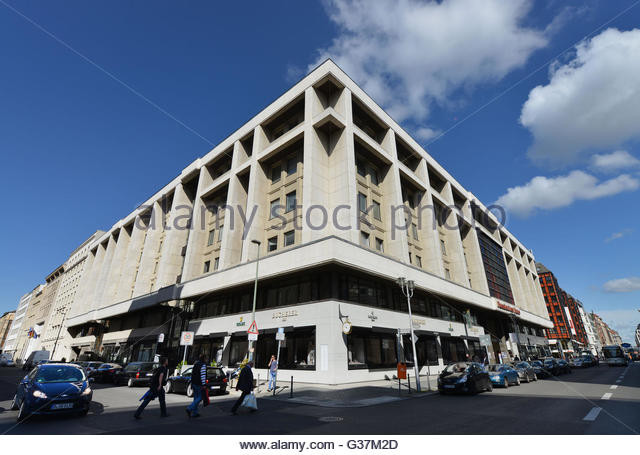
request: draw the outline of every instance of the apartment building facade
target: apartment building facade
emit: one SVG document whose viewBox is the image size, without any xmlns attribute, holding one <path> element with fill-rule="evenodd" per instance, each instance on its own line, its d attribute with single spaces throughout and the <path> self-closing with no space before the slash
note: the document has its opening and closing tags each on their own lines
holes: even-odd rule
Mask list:
<svg viewBox="0 0 640 455">
<path fill-rule="evenodd" d="M 59 360 L 63 358 L 67 360 L 71 359 L 71 337 L 66 327 L 66 316 L 77 294 L 77 290 L 84 272 L 88 252 L 91 241 L 104 233 L 103 231 L 97 231 L 72 252 L 68 259 L 62 266 L 62 275 L 59 280 L 59 285 L 53 297 L 53 302 L 46 318 L 40 338 L 40 349 L 49 350 L 51 359 Z"/>
<path fill-rule="evenodd" d="M 394 372 L 398 361 L 413 358 L 407 332 L 411 322 L 418 338 L 417 354 L 422 373 L 439 371 L 448 362 L 488 355 L 491 361 L 518 355 L 543 355 L 548 346 L 544 330 L 552 327 L 542 294 L 532 252 L 519 242 L 473 194 L 465 189 L 331 61 L 326 61 L 203 157 L 190 164 L 176 178 L 134 211 L 89 243 L 85 269 L 67 317 L 72 357 L 91 354 L 121 362 L 152 359 L 157 352 L 168 355 L 173 365 L 182 359 L 181 331 L 194 331 L 195 341 L 187 360 L 201 353 L 228 366 L 238 365 L 248 353 L 247 330 L 252 321 L 254 278 L 258 276 L 255 320 L 260 332 L 254 351 L 258 371 L 266 368 L 269 357 L 277 351 L 276 333 L 280 328 L 286 336 L 280 351 L 280 373 L 295 373 L 296 380 L 332 384 L 381 378 Z M 406 301 L 395 281 L 400 275 L 416 282 L 412 303 L 413 318 L 409 322 Z"/>
<path fill-rule="evenodd" d="M 17 308 L 8 334 L 3 346 L 3 353 L 11 354 L 13 359 L 16 359 L 17 346 L 19 337 L 20 336 L 23 324 L 33 293 L 33 291 L 21 297 Z"/>
<path fill-rule="evenodd" d="M 8 337 L 15 315 L 15 311 L 10 311 L 4 313 L 0 318 L 0 352 L 4 352 L 5 343 Z"/>
</svg>

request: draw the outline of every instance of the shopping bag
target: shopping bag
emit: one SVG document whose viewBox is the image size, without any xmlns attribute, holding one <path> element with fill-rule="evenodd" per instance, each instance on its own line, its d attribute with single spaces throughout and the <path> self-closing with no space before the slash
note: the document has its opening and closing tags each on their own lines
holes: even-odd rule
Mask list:
<svg viewBox="0 0 640 455">
<path fill-rule="evenodd" d="M 203 406 L 205 407 L 209 405 L 210 403 L 209 389 L 204 389 L 203 402 Z"/>
<path fill-rule="evenodd" d="M 255 395 L 252 391 L 250 394 L 246 395 L 241 405 L 241 406 L 254 411 L 258 409 L 257 402 Z"/>
</svg>

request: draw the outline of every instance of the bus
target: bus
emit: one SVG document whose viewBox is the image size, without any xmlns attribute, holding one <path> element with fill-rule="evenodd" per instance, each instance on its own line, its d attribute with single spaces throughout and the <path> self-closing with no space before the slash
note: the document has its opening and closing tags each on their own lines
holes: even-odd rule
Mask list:
<svg viewBox="0 0 640 455">
<path fill-rule="evenodd" d="M 605 346 L 602 349 L 604 356 L 609 367 L 618 366 L 627 366 L 628 362 L 628 358 L 625 354 L 623 348 L 619 345 L 611 345 Z"/>
</svg>

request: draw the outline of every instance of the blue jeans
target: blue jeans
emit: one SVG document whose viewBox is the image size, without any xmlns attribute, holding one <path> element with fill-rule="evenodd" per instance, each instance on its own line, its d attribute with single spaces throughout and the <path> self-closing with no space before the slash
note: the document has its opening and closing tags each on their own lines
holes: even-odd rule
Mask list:
<svg viewBox="0 0 640 455">
<path fill-rule="evenodd" d="M 268 386 L 268 389 L 271 390 L 275 388 L 276 384 L 276 376 L 277 372 L 275 371 L 270 371 Z"/>
<path fill-rule="evenodd" d="M 196 386 L 192 386 L 193 392 L 193 401 L 187 408 L 191 413 L 193 415 L 198 415 L 198 406 L 200 402 L 201 402 L 203 398 L 202 393 L 202 387 L 198 385 L 194 385 Z"/>
</svg>

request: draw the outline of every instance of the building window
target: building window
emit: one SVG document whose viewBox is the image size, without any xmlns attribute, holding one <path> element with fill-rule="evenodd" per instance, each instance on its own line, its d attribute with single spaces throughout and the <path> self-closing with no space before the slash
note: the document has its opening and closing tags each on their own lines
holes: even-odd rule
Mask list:
<svg viewBox="0 0 640 455">
<path fill-rule="evenodd" d="M 356 159 L 356 164 L 357 172 L 360 176 L 365 177 L 366 177 L 366 169 L 363 162 L 362 161 L 358 159 L 357 161 Z"/>
<path fill-rule="evenodd" d="M 380 252 L 384 252 L 383 245 L 383 240 L 378 238 L 375 239 L 376 250 Z"/>
<path fill-rule="evenodd" d="M 215 236 L 215 230 L 210 230 L 208 234 L 207 246 L 211 246 L 214 242 Z"/>
<path fill-rule="evenodd" d="M 360 212 L 366 213 L 367 211 L 367 196 L 364 194 L 359 192 L 358 195 L 358 208 Z"/>
<path fill-rule="evenodd" d="M 276 236 L 269 238 L 267 242 L 267 251 L 270 252 L 275 251 L 277 248 L 277 236 Z"/>
<path fill-rule="evenodd" d="M 370 237 L 368 233 L 360 231 L 360 242 L 361 246 L 367 247 L 368 249 L 369 245 L 369 237 Z"/>
<path fill-rule="evenodd" d="M 412 234 L 414 239 L 417 240 L 418 240 L 418 235 L 417 226 L 414 222 L 412 225 Z"/>
<path fill-rule="evenodd" d="M 270 202 L 270 219 L 272 219 L 276 217 L 278 213 L 278 209 L 280 208 L 279 202 L 281 201 L 278 199 L 276 199 Z"/>
<path fill-rule="evenodd" d="M 421 257 L 416 255 L 416 264 L 418 267 L 422 267 L 422 264 Z"/>
<path fill-rule="evenodd" d="M 297 164 L 298 162 L 297 157 L 292 157 L 287 160 L 287 175 L 293 175 L 297 170 Z"/>
<path fill-rule="evenodd" d="M 210 261 L 205 261 L 204 264 L 203 273 L 208 273 L 210 270 Z"/>
<path fill-rule="evenodd" d="M 369 168 L 369 172 L 371 183 L 377 186 L 378 184 L 379 186 L 379 178 L 377 170 L 374 168 Z"/>
<path fill-rule="evenodd" d="M 372 201 L 373 215 L 375 219 L 381 221 L 381 208 L 380 203 L 374 200 Z"/>
<path fill-rule="evenodd" d="M 450 269 L 446 268 L 444 270 L 445 274 L 445 278 L 449 280 L 451 280 L 451 276 Z"/>
<path fill-rule="evenodd" d="M 225 226 L 221 225 L 218 232 L 218 241 L 220 242 L 222 239 L 223 227 Z"/>
<path fill-rule="evenodd" d="M 358 328 L 354 328 L 351 334 L 347 335 L 348 361 L 348 369 L 361 369 L 394 368 L 397 364 L 397 356 L 396 337 L 393 335 L 373 332 L 369 329 Z"/>
<path fill-rule="evenodd" d="M 286 247 L 294 244 L 295 240 L 295 231 L 292 230 L 285 233 L 284 234 L 284 247 Z"/>
<path fill-rule="evenodd" d="M 446 249 L 446 245 L 445 241 L 441 239 L 440 241 L 441 247 L 441 249 L 442 255 L 446 256 L 447 254 Z"/>
<path fill-rule="evenodd" d="M 286 196 L 286 213 L 295 210 L 296 206 L 296 191 L 295 191 L 288 193 Z"/>
<path fill-rule="evenodd" d="M 216 257 L 214 260 L 214 270 L 218 270 L 219 266 L 219 257 Z"/>
<path fill-rule="evenodd" d="M 281 166 L 278 164 L 271 169 L 271 180 L 272 184 L 277 182 L 280 181 L 281 177 Z"/>
</svg>

